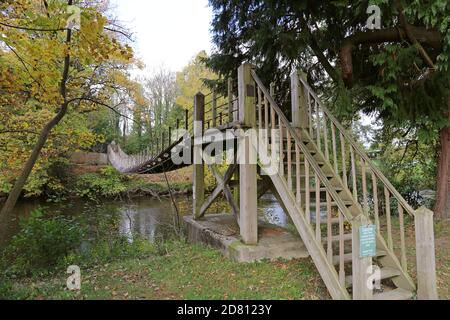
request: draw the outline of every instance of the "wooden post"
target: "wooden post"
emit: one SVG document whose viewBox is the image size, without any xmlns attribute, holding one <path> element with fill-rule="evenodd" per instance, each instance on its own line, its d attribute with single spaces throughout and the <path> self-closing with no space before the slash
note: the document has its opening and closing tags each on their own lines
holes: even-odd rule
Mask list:
<svg viewBox="0 0 450 320">
<path fill-rule="evenodd" d="M 360 227 L 369 223 L 366 217 L 361 214 L 352 221 L 352 274 L 353 296 L 353 300 L 372 300 L 373 296 L 373 290 L 370 289 L 368 285 L 368 280 L 370 276 L 368 273 L 369 268 L 372 266 L 372 257 L 360 258 Z"/>
<path fill-rule="evenodd" d="M 258 241 L 257 191 L 257 174 L 256 151 L 252 144 L 252 139 L 251 132 L 239 140 L 239 144 L 238 149 L 240 153 L 239 166 L 240 178 L 240 231 L 243 242 L 248 245 L 256 245 Z M 247 128 L 255 128 L 256 124 L 256 99 L 255 84 L 251 74 L 252 65 L 245 63 L 239 67 L 238 72 L 239 108 L 239 119 L 242 125 Z"/>
<path fill-rule="evenodd" d="M 185 109 L 185 130 L 188 131 L 189 131 L 189 122 L 188 124 L 189 118 L 189 110 L 187 109 Z"/>
<path fill-rule="evenodd" d="M 308 111 L 307 94 L 306 87 L 301 83 L 300 78 L 304 79 L 306 82 L 306 75 L 301 71 L 296 71 L 291 74 L 291 91 L 292 103 L 291 101 L 292 109 L 292 126 L 303 129 L 309 129 Z"/>
<path fill-rule="evenodd" d="M 244 63 L 239 67 L 238 72 L 239 108 L 239 120 L 241 124 L 245 127 L 254 128 L 256 125 L 256 87 L 251 75 L 252 65 L 247 63 Z"/>
<path fill-rule="evenodd" d="M 204 163 L 202 157 L 203 150 L 202 145 L 200 142 L 203 138 L 204 128 L 204 120 L 205 116 L 204 112 L 205 102 L 205 96 L 201 93 L 197 93 L 194 98 L 194 140 L 193 157 L 194 161 L 193 172 L 193 212 L 195 219 L 200 217 L 201 206 L 203 205 L 205 197 L 204 176 Z"/>
<path fill-rule="evenodd" d="M 228 80 L 228 117 L 229 123 L 232 123 L 234 121 L 233 110 L 233 89 L 232 84 L 233 86 L 232 80 L 230 77 Z"/>
<path fill-rule="evenodd" d="M 217 127 L 217 97 L 216 90 L 214 87 L 212 94 L 212 127 L 215 128 Z"/>
<path fill-rule="evenodd" d="M 435 249 L 434 239 L 433 212 L 425 207 L 420 207 L 415 213 L 416 250 L 417 268 L 418 292 L 418 300 L 437 300 L 438 298 L 436 280 Z"/>
</svg>

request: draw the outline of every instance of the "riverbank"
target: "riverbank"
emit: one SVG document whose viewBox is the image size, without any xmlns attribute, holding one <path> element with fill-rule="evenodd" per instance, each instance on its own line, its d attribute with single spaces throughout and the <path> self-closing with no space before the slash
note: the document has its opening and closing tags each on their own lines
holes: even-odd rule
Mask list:
<svg viewBox="0 0 450 320">
<path fill-rule="evenodd" d="M 9 284 L 8 293 L 10 299 L 120 299 L 285 299 L 330 299 L 326 289 L 310 259 L 244 264 L 237 263 L 225 258 L 217 251 L 207 247 L 187 244 L 182 241 L 169 241 L 156 250 L 155 253 L 144 259 L 131 259 L 103 265 L 87 270 L 82 270 L 82 290 L 73 292 L 65 289 L 67 275 L 63 273 L 50 278 L 23 279 Z"/>
<path fill-rule="evenodd" d="M 82 285 L 80 291 L 69 291 L 65 288 L 67 276 L 63 270 L 48 277 L 38 277 L 10 280 L 0 288 L 0 298 L 15 299 L 39 299 L 43 300 L 64 299 L 73 300 L 122 299 L 128 300 L 143 299 L 263 299 L 331 299 L 311 259 L 303 259 L 288 261 L 265 261 L 257 263 L 240 264 L 223 257 L 218 251 L 205 246 L 188 244 L 181 240 L 170 240 L 162 243 L 152 245 L 152 249 L 148 249 L 145 257 L 134 259 L 124 259 L 82 270 Z M 436 223 L 436 253 L 438 289 L 440 299 L 446 300 L 450 299 L 448 278 L 450 270 L 448 220 Z M 408 250 L 412 249 L 412 241 L 407 241 Z M 408 226 L 407 234 L 411 237 L 412 229 Z"/>
<path fill-rule="evenodd" d="M 192 168 L 185 168 L 165 174 L 146 175 L 128 174 L 122 174 L 116 171 L 111 166 L 89 165 L 71 165 L 68 176 L 63 184 L 59 187 L 57 191 L 52 190 L 40 193 L 33 197 L 22 198 L 21 200 L 34 200 L 38 199 L 47 202 L 60 202 L 69 199 L 80 199 L 84 198 L 97 201 L 104 200 L 126 200 L 144 197 L 158 199 L 162 197 L 169 197 L 171 192 L 174 195 L 188 195 L 192 193 Z M 0 193 L 0 205 L 6 200 L 8 194 Z"/>
</svg>

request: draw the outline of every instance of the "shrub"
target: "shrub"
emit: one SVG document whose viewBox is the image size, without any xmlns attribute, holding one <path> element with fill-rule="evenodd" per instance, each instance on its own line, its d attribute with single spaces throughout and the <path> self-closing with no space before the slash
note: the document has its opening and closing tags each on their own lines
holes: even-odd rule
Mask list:
<svg viewBox="0 0 450 320">
<path fill-rule="evenodd" d="M 36 210 L 27 218 L 22 219 L 20 223 L 21 227 L 21 231 L 15 236 L 5 250 L 3 256 L 6 270 L 12 273 L 22 275 L 41 273 L 52 269 L 62 264 L 65 258 L 72 252 L 80 247 L 83 231 L 80 225 L 73 220 L 61 216 L 55 217 L 45 217 L 44 213 L 40 210 Z"/>
<path fill-rule="evenodd" d="M 121 174 L 112 167 L 103 168 L 100 173 L 87 173 L 80 176 L 76 184 L 75 191 L 78 196 L 87 198 L 91 200 L 96 200 L 100 197 L 116 197 L 127 190 L 127 177 Z"/>
</svg>

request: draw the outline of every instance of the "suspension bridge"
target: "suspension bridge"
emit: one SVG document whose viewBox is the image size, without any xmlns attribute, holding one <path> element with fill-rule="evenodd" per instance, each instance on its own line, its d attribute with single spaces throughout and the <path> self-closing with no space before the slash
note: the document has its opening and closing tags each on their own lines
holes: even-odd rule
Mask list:
<svg viewBox="0 0 450 320">
<path fill-rule="evenodd" d="M 227 104 L 218 105 L 219 98 L 214 94 L 209 102 L 205 103 L 205 96 L 200 93 L 194 97 L 194 111 L 185 113 L 185 119 L 176 122 L 178 130 L 182 125 L 186 132 L 183 138 L 169 133 L 161 137 L 158 151 L 139 155 L 127 155 L 115 144 L 109 146 L 108 153 L 111 164 L 123 173 L 153 174 L 174 170 L 193 164 L 193 218 L 201 222 L 210 206 L 223 194 L 229 205 L 239 228 L 240 240 L 246 246 L 258 245 L 258 199 L 267 192 L 273 193 L 293 223 L 332 298 L 337 299 L 395 300 L 437 299 L 433 226 L 433 212 L 423 208 L 414 210 L 370 159 L 363 148 L 328 109 L 308 84 L 302 72 L 294 72 L 291 76 L 291 119 L 288 119 L 276 101 L 275 86 L 266 87 L 250 64 L 244 64 L 239 68 L 237 83 L 228 80 Z M 228 129 L 259 129 L 257 138 L 259 151 L 252 147 L 248 136 L 230 138 L 236 141 L 242 138 L 245 146 L 241 151 L 244 159 L 259 159 L 254 162 L 230 163 L 224 175 L 219 172 L 217 166 L 205 163 L 201 154 L 211 141 L 205 138 L 199 142 L 193 137 L 202 137 L 211 127 L 222 132 Z M 269 175 L 264 173 L 265 167 L 261 164 L 260 151 L 268 155 L 276 153 L 277 170 Z M 189 162 L 178 164 L 173 160 L 172 151 L 189 141 Z M 364 255 L 364 231 L 373 226 L 375 242 L 372 254 Z M 210 169 L 217 181 L 217 186 L 211 194 L 206 195 L 204 183 L 206 166 Z M 414 224 L 415 238 L 415 250 L 407 250 L 406 227 Z M 370 285 L 375 278 L 381 285 Z"/>
</svg>

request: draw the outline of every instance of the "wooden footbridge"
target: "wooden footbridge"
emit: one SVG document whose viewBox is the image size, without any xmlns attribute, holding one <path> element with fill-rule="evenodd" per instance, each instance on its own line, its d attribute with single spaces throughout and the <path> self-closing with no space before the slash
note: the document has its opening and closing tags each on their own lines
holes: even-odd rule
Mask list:
<svg viewBox="0 0 450 320">
<path fill-rule="evenodd" d="M 200 220 L 214 201 L 223 193 L 239 225 L 242 242 L 254 246 L 258 241 L 258 222 L 257 211 L 258 199 L 267 192 L 272 192 L 294 224 L 333 299 L 374 299 L 378 300 L 425 299 L 437 299 L 432 211 L 422 208 L 414 210 L 370 159 L 362 147 L 324 105 L 309 86 L 301 72 L 291 74 L 292 119 L 288 119 L 275 100 L 274 87 L 266 88 L 250 64 L 244 64 L 238 69 L 237 93 L 231 80 L 228 86 L 228 103 L 219 107 L 215 96 L 209 104 L 210 108 L 205 111 L 205 96 L 200 93 L 195 96 L 193 113 L 185 115 L 183 136 L 169 135 L 168 141 L 160 143 L 162 151 L 149 155 L 126 156 L 118 145 L 111 145 L 108 151 L 111 163 L 122 172 L 137 173 L 157 173 L 173 170 L 193 164 L 193 215 Z M 206 163 L 201 154 L 215 141 L 208 136 L 213 128 L 220 132 L 235 129 L 222 140 L 224 145 L 238 147 L 232 149 L 232 160 L 238 159 L 242 161 L 231 161 L 224 175 L 220 173 L 218 165 Z M 207 198 L 204 187 L 204 174 L 207 165 L 218 182 L 216 188 Z M 362 233 L 374 229 L 376 251 L 366 256 L 362 247 L 370 244 Z M 415 248 L 407 250 L 406 227 L 415 225 Z M 182 154 L 187 161 L 180 163 L 172 159 L 173 152 Z M 256 128 L 255 135 L 241 133 Z M 182 146 L 184 151 L 175 151 Z"/>
</svg>

